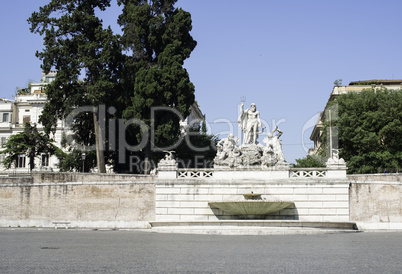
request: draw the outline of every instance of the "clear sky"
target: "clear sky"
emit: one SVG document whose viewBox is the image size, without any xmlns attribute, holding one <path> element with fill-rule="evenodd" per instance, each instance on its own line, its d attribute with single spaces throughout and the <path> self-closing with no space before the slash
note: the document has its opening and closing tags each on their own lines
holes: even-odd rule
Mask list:
<svg viewBox="0 0 402 274">
<path fill-rule="evenodd" d="M 402 1 L 398 0 L 315 0 L 246 0 L 180 0 L 176 4 L 192 14 L 193 24 L 192 36 L 199 43 L 185 65 L 196 88 L 196 99 L 206 116 L 212 132 L 223 139 L 233 127 L 234 135 L 238 135 L 237 116 L 241 97 L 246 97 L 246 109 L 254 102 L 269 130 L 276 122 L 284 133 L 281 138 L 286 159 L 291 162 L 306 155 L 306 150 L 313 145 L 309 139 L 316 115 L 324 108 L 336 79 L 342 79 L 346 86 L 350 81 L 376 79 L 402 79 L 401 63 L 402 51 L 401 19 Z M 0 97 L 13 99 L 16 87 L 26 87 L 31 80 L 40 81 L 41 76 L 40 61 L 35 56 L 35 51 L 42 48 L 42 37 L 30 33 L 27 18 L 42 5 L 47 4 L 47 0 L 18 0 L 3 2 L 0 19 L 2 41 L 0 45 L 1 63 Z M 115 31 L 120 31 L 115 22 L 120 12 L 117 6 L 113 5 L 104 16 L 104 24 L 110 24 Z"/>
</svg>

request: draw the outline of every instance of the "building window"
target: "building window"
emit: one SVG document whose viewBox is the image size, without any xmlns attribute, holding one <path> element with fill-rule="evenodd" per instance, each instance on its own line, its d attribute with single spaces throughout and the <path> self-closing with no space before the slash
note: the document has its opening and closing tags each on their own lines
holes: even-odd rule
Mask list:
<svg viewBox="0 0 402 274">
<path fill-rule="evenodd" d="M 55 79 L 55 77 L 46 76 L 45 81 L 46 83 L 50 83 L 54 81 Z"/>
<path fill-rule="evenodd" d="M 2 118 L 2 122 L 9 122 L 9 113 L 3 113 Z"/>
<path fill-rule="evenodd" d="M 24 115 L 23 118 L 23 123 L 27 123 L 28 121 L 28 124 L 31 120 L 31 116 L 29 115 Z"/>
<path fill-rule="evenodd" d="M 25 168 L 26 166 L 26 159 L 25 155 L 19 155 L 17 160 L 16 167 L 17 168 Z"/>
<path fill-rule="evenodd" d="M 42 154 L 41 157 L 41 165 L 44 167 L 48 167 L 49 165 L 49 154 Z"/>
<path fill-rule="evenodd" d="M 0 145 L 3 146 L 7 141 L 7 137 L 1 137 L 1 139 L 0 143 L 1 141 Z"/>
</svg>

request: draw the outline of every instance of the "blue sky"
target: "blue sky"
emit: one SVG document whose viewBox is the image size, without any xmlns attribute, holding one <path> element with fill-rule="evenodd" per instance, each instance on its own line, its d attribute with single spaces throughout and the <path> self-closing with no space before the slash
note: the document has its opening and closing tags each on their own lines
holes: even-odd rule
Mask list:
<svg viewBox="0 0 402 274">
<path fill-rule="evenodd" d="M 313 145 L 308 139 L 315 116 L 325 106 L 336 79 L 343 79 L 343 85 L 356 80 L 381 79 L 402 79 L 400 64 L 402 55 L 401 15 L 402 1 L 398 0 L 371 1 L 367 0 L 306 1 L 290 0 L 277 1 L 267 0 L 180 0 L 176 4 L 192 14 L 193 24 L 192 34 L 198 45 L 185 65 L 196 88 L 196 98 L 209 123 L 212 133 L 224 137 L 233 129 L 236 136 L 238 109 L 241 97 L 245 96 L 247 109 L 251 103 L 255 103 L 269 129 L 276 122 L 284 133 L 281 138 L 286 159 L 291 162 L 306 155 L 305 149 Z M 40 62 L 35 56 L 35 51 L 42 48 L 42 38 L 35 34 L 31 34 L 26 19 L 48 0 L 18 0 L 3 2 L 0 19 L 2 39 L 0 47 L 1 61 L 0 97 L 13 99 L 16 87 L 25 87 L 30 80 L 39 81 L 41 76 Z M 115 21 L 121 10 L 114 4 L 104 15 L 105 24 L 110 24 L 115 31 L 120 31 Z"/>
</svg>

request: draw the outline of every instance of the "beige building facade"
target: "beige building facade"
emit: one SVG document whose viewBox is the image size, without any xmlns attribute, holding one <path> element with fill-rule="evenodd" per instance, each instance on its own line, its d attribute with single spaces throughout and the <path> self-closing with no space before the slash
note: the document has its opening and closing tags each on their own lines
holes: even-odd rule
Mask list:
<svg viewBox="0 0 402 274">
<path fill-rule="evenodd" d="M 0 99 L 0 135 L 1 145 L 5 144 L 11 135 L 21 133 L 24 129 L 24 123 L 29 122 L 35 124 L 40 132 L 43 131 L 43 127 L 39 122 L 39 118 L 47 101 L 47 96 L 45 92 L 45 86 L 54 80 L 56 72 L 52 71 L 48 74 L 42 73 L 42 78 L 40 83 L 30 83 L 28 88 L 18 90 L 14 100 Z M 43 154 L 35 159 L 35 169 L 43 171 L 58 171 L 57 165 L 58 161 L 56 157 L 47 154 Z M 6 170 L 4 166 L 0 163 L 0 170 L 2 171 L 22 173 L 30 171 L 29 161 L 25 155 L 19 155 L 18 159 L 11 170 Z M 58 121 L 57 128 L 54 138 L 56 147 L 60 145 L 62 134 L 66 130 L 63 121 Z M 2 160 L 4 156 L 2 155 Z"/>
</svg>

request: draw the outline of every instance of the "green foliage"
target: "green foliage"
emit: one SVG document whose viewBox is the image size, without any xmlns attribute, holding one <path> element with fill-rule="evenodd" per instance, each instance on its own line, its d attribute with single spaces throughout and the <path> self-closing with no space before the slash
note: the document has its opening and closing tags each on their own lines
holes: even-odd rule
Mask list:
<svg viewBox="0 0 402 274">
<path fill-rule="evenodd" d="M 111 28 L 103 28 L 102 21 L 96 16 L 96 12 L 103 11 L 110 6 L 110 0 L 83 1 L 73 0 L 60 1 L 56 0 L 51 0 L 50 3 L 40 8 L 39 12 L 34 12 L 28 20 L 31 26 L 31 32 L 44 36 L 44 47 L 42 51 L 35 54 L 42 62 L 41 68 L 47 73 L 53 68 L 58 71 L 55 80 L 46 87 L 48 101 L 45 106 L 39 121 L 43 124 L 46 133 L 55 132 L 57 119 L 65 119 L 76 107 L 89 105 L 96 107 L 100 104 L 112 105 L 120 110 L 120 104 L 123 100 L 122 91 L 119 81 L 121 77 L 122 65 L 122 48 L 118 35 L 113 34 Z M 97 132 L 101 120 L 92 123 L 96 144 L 102 144 L 105 142 Z M 97 149 L 99 172 L 104 172 L 103 150 Z M 75 132 L 82 135 L 82 126 L 74 127 Z M 85 76 L 84 82 L 78 79 L 83 72 Z M 79 119 L 86 117 L 76 117 L 75 122 L 80 123 Z M 98 120 L 100 116 L 95 116 Z"/>
<path fill-rule="evenodd" d="M 325 162 L 322 157 L 316 156 L 307 155 L 305 158 L 296 159 L 296 164 L 293 165 L 293 167 L 298 168 L 311 168 L 318 167 L 316 168 L 326 167 Z"/>
<path fill-rule="evenodd" d="M 402 84 L 402 82 L 398 80 L 369 80 L 367 81 L 358 81 L 350 82 L 349 84 L 350 86 L 357 85 L 364 85 L 368 86 L 372 85 L 381 85 L 392 82 L 394 84 Z"/>
<path fill-rule="evenodd" d="M 375 80 L 372 80 L 368 81 L 357 81 L 349 84 L 352 85 L 375 85 L 380 84 L 380 82 Z"/>
<path fill-rule="evenodd" d="M 86 151 L 86 156 L 84 162 L 84 170 L 82 170 L 83 166 L 82 153 L 83 151 L 75 149 L 74 149 L 68 153 L 64 152 L 60 150 L 56 153 L 56 155 L 59 160 L 59 165 L 60 171 L 65 172 L 79 171 L 82 172 L 88 172 L 93 168 L 96 166 L 96 153 L 93 151 Z"/>
<path fill-rule="evenodd" d="M 338 79 L 334 81 L 334 86 L 338 86 L 337 87 L 342 85 L 342 79 Z"/>
<path fill-rule="evenodd" d="M 359 94 L 353 93 L 349 93 L 338 96 L 332 104 L 338 106 L 338 117 L 333 122 L 333 126 L 337 127 L 338 133 L 340 153 L 340 157 L 344 158 L 347 163 L 349 173 L 374 173 L 388 171 L 396 171 L 400 169 L 402 165 L 402 144 L 401 140 L 402 132 L 402 90 L 392 91 L 383 88 L 381 89 L 368 89 L 364 90 Z"/>
<path fill-rule="evenodd" d="M 28 85 L 27 83 L 27 88 L 24 88 L 16 87 L 16 94 L 19 95 L 26 95 L 31 93 L 31 87 L 33 80 L 29 80 Z"/>
<path fill-rule="evenodd" d="M 203 134 L 207 134 L 207 129 L 205 115 L 204 116 L 204 120 L 202 121 L 201 132 Z"/>
<path fill-rule="evenodd" d="M 104 29 L 101 20 L 94 14 L 97 9 L 104 11 L 110 4 L 110 0 L 86 1 L 69 0 L 61 2 L 56 0 L 52 0 L 48 5 L 41 7 L 39 12 L 34 12 L 28 21 L 31 25 L 31 31 L 44 36 L 44 48 L 42 52 L 37 52 L 36 56 L 44 63 L 40 66 L 47 74 L 53 67 L 58 71 L 55 80 L 46 89 L 48 100 L 40 121 L 45 127 L 46 132 L 54 131 L 57 119 L 62 119 L 78 106 L 89 105 L 96 105 L 102 103 L 109 102 L 118 97 L 116 93 L 119 76 L 118 70 L 121 60 L 121 47 L 117 35 L 113 34 L 110 28 Z M 84 81 L 78 80 L 83 71 L 86 77 Z"/>
<path fill-rule="evenodd" d="M 60 150 L 56 151 L 55 155 L 56 155 L 59 161 L 58 167 L 60 168 L 60 171 L 66 172 L 79 171 L 84 172 L 88 172 L 96 166 L 96 153 L 93 151 L 87 151 L 79 150 L 70 145 L 66 138 L 71 138 L 74 143 L 79 143 L 85 146 L 89 146 L 94 141 L 89 138 L 93 137 L 91 130 L 85 130 L 83 127 L 82 130 L 77 131 L 77 134 L 67 136 L 66 132 L 63 132 L 61 140 L 61 146 L 66 151 Z M 82 170 L 83 166 L 82 165 L 82 153 L 85 152 L 86 156 L 84 162 L 84 170 Z M 80 119 L 80 122 L 73 126 L 80 126 L 85 127 L 85 122 L 83 126 L 81 121 L 85 121 L 85 119 Z"/>
<path fill-rule="evenodd" d="M 40 8 L 39 12 L 34 12 L 28 20 L 31 26 L 31 32 L 44 36 L 44 49 L 36 54 L 42 61 L 42 68 L 46 73 L 52 69 L 58 70 L 55 80 L 47 86 L 46 91 L 48 98 L 40 119 L 46 133 L 55 132 L 57 119 L 63 119 L 75 109 L 80 106 L 105 104 L 118 110 L 107 118 L 141 119 L 147 126 L 147 135 L 155 137 L 148 139 L 145 155 L 141 151 L 135 152 L 142 157 L 149 158 L 151 146 L 166 147 L 175 143 L 180 136 L 179 120 L 188 116 L 190 108 L 194 101 L 194 86 L 190 81 L 188 73 L 183 67 L 184 62 L 195 48 L 196 42 L 190 34 L 191 28 L 191 16 L 187 11 L 173 7 L 177 0 L 118 0 L 118 4 L 123 6 L 118 22 L 123 30 L 122 36 L 114 34 L 110 28 L 104 28 L 100 19 L 95 15 L 110 6 L 111 0 L 80 1 L 76 0 L 51 0 L 50 3 Z M 108 143 L 107 135 L 105 140 L 101 140 L 97 130 L 102 121 L 92 122 L 90 118 L 82 114 L 74 120 L 73 130 L 76 135 L 75 140 L 80 144 L 92 145 L 95 141 L 99 144 Z M 126 138 L 134 143 L 142 141 L 144 130 L 136 126 L 129 126 Z M 172 107 L 177 113 L 168 110 L 154 112 L 155 116 L 151 116 L 153 107 Z M 80 82 L 79 77 L 83 71 L 86 78 Z M 109 153 L 112 158 L 117 154 Z M 101 152 L 97 151 L 98 160 Z"/>
<path fill-rule="evenodd" d="M 176 151 L 176 157 L 179 164 L 179 168 L 212 168 L 213 160 L 216 154 L 216 145 L 218 141 L 217 137 L 212 135 L 208 135 L 201 132 L 200 131 L 199 127 L 195 128 L 189 128 L 186 133 L 183 140 L 177 148 Z"/>
<path fill-rule="evenodd" d="M 17 95 L 25 95 L 30 94 L 31 90 L 30 92 L 30 88 L 18 88 L 17 86 L 16 91 Z"/>
<path fill-rule="evenodd" d="M 31 171 L 34 167 L 34 157 L 38 156 L 44 153 L 52 155 L 61 150 L 55 146 L 50 138 L 45 134 L 38 132 L 36 125 L 32 125 L 29 123 L 24 123 L 24 131 L 10 136 L 10 137 L 7 141 L 3 146 L 4 149 L 0 153 L 6 155 L 2 163 L 8 170 L 17 160 L 19 155 L 26 155 L 29 160 Z"/>
<path fill-rule="evenodd" d="M 190 82 L 188 72 L 183 68 L 184 60 L 189 57 L 196 44 L 190 34 L 191 28 L 191 15 L 181 9 L 175 9 L 173 6 L 177 0 L 157 1 L 128 1 L 118 1 L 124 4 L 123 13 L 119 18 L 119 22 L 123 29 L 122 40 L 126 48 L 131 50 L 132 54 L 126 58 L 126 68 L 130 70 L 135 77 L 131 82 L 133 93 L 131 97 L 132 106 L 124 112 L 124 118 L 139 118 L 149 126 L 151 125 L 151 108 L 163 106 L 174 107 L 184 117 L 188 116 L 190 107 L 194 100 L 194 85 Z M 179 117 L 173 113 L 161 112 L 155 114 L 155 138 L 158 143 L 165 144 L 178 138 L 179 130 Z M 137 135 L 137 139 L 141 139 L 141 135 Z"/>
<path fill-rule="evenodd" d="M 194 102 L 194 86 L 190 81 L 187 71 L 183 68 L 184 60 L 188 58 L 196 45 L 196 41 L 190 36 L 191 27 L 191 14 L 181 9 L 174 8 L 175 0 L 153 0 L 149 1 L 131 0 L 122 0 L 118 2 L 123 5 L 123 12 L 119 18 L 119 23 L 123 29 L 122 42 L 132 55 L 126 56 L 125 68 L 135 77 L 130 77 L 126 83 L 133 92 L 131 96 L 131 106 L 124 111 L 123 117 L 127 119 L 135 118 L 140 119 L 148 126 L 148 136 L 154 135 L 154 139 L 149 139 L 145 151 L 145 158 L 150 158 L 150 146 L 167 147 L 174 144 L 180 136 L 180 119 L 188 116 L 190 112 L 190 107 Z M 168 110 L 155 112 L 152 118 L 150 110 L 154 107 L 171 107 L 178 111 L 182 117 Z M 143 138 L 143 131 L 137 130 L 132 132 L 138 142 Z"/>
</svg>

